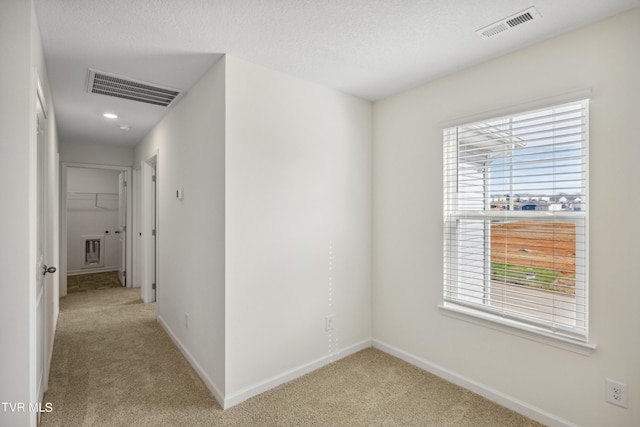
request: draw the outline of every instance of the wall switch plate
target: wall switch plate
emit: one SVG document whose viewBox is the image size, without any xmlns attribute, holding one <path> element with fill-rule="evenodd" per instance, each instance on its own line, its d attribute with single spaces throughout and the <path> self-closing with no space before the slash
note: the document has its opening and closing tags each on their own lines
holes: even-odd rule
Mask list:
<svg viewBox="0 0 640 427">
<path fill-rule="evenodd" d="M 606 400 L 611 403 L 622 407 L 627 408 L 628 404 L 628 398 L 627 385 L 613 380 L 607 379 L 606 382 Z"/>
</svg>

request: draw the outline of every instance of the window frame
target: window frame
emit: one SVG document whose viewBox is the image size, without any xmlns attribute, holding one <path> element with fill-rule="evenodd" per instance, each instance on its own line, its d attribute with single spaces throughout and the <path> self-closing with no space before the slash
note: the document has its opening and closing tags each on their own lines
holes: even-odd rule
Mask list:
<svg viewBox="0 0 640 427">
<path fill-rule="evenodd" d="M 452 261 L 451 247 L 446 246 L 448 237 L 455 236 L 461 220 L 481 220 L 491 225 L 491 219 L 500 220 L 514 219 L 542 221 L 551 217 L 547 211 L 519 211 L 493 212 L 489 209 L 474 211 L 452 211 L 447 205 L 451 194 L 455 193 L 460 172 L 455 172 L 456 182 L 447 178 L 448 167 L 447 162 L 450 158 L 446 133 L 448 130 L 484 120 L 488 121 L 509 116 L 513 117 L 543 109 L 553 109 L 564 104 L 583 102 L 586 109 L 585 128 L 585 141 L 582 149 L 586 163 L 581 173 L 584 183 L 584 193 L 588 198 L 589 190 L 589 106 L 590 90 L 583 90 L 532 102 L 519 106 L 456 120 L 441 124 L 443 143 L 443 247 L 444 251 L 442 301 L 439 306 L 442 313 L 448 316 L 471 322 L 587 355 L 596 348 L 595 344 L 589 341 L 589 319 L 588 240 L 589 236 L 588 211 L 572 212 L 554 212 L 552 217 L 554 221 L 578 224 L 584 229 L 583 240 L 575 251 L 584 251 L 584 264 L 580 270 L 582 277 L 580 289 L 576 291 L 576 300 L 580 299 L 584 307 L 584 317 L 579 319 L 576 314 L 576 321 L 583 323 L 584 333 L 575 334 L 566 328 L 555 329 L 544 322 L 525 320 L 525 316 L 512 313 L 507 316 L 499 314 L 486 303 L 478 304 L 466 304 L 446 296 L 452 291 L 450 287 L 452 271 L 450 266 L 458 260 Z M 485 263 L 490 263 L 490 252 L 485 248 L 482 257 Z M 460 144 L 456 135 L 455 150 Z M 455 168 L 459 164 L 456 156 Z M 456 282 L 459 289 L 460 284 Z"/>
</svg>

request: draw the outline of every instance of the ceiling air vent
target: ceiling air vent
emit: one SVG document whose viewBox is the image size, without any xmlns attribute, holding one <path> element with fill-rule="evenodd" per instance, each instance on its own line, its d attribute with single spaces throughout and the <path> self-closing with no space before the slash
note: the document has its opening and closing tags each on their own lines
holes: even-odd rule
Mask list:
<svg viewBox="0 0 640 427">
<path fill-rule="evenodd" d="M 124 77 L 89 69 L 89 77 L 87 91 L 91 93 L 105 95 L 166 107 L 172 104 L 181 94 L 180 90 L 172 88 L 159 86 L 151 83 L 135 80 Z"/>
<path fill-rule="evenodd" d="M 480 35 L 484 38 L 489 38 L 529 21 L 540 18 L 540 15 L 534 6 L 508 17 L 486 27 L 477 30 L 476 33 Z"/>
</svg>

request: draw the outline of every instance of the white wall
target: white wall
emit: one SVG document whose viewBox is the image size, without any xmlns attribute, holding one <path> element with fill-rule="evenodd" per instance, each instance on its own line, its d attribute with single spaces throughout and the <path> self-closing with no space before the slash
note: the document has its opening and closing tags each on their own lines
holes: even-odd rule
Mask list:
<svg viewBox="0 0 640 427">
<path fill-rule="evenodd" d="M 118 236 L 115 232 L 119 229 L 118 212 L 119 171 L 107 169 L 96 169 L 68 167 L 67 175 L 67 273 L 74 273 L 82 272 L 89 273 L 96 269 L 85 267 L 85 235 L 103 236 L 104 247 L 101 248 L 104 263 L 98 268 L 103 271 L 107 269 L 117 270 L 120 261 L 121 251 L 121 243 Z M 96 193 L 98 197 L 98 207 L 96 207 Z"/>
<path fill-rule="evenodd" d="M 159 268 L 157 282 L 157 311 L 159 320 L 185 353 L 220 401 L 225 391 L 224 348 L 225 308 L 224 234 L 225 130 L 224 114 L 225 104 L 225 60 L 221 58 L 142 141 L 135 149 L 135 165 L 157 153 L 158 219 Z M 180 201 L 175 196 L 175 190 L 184 186 L 184 198 Z M 189 316 L 189 326 L 184 322 L 187 312 Z"/>
<path fill-rule="evenodd" d="M 159 227 L 158 317 L 223 405 L 227 407 L 344 354 L 370 344 L 370 308 L 371 104 L 228 56 L 218 62 L 143 141 L 136 149 L 136 164 L 158 152 Z M 336 328 L 331 334 L 325 333 L 325 316 L 334 314 Z M 175 190 L 184 186 L 184 201 L 175 199 Z M 184 315 L 190 315 L 187 328 Z"/>
<path fill-rule="evenodd" d="M 82 274 L 103 271 L 118 271 L 121 252 L 118 234 L 113 233 L 118 229 L 118 211 L 95 211 L 67 210 L 67 274 Z M 94 236 L 103 238 L 102 257 L 102 265 L 94 267 L 85 266 L 85 241 L 83 236 Z"/>
<path fill-rule="evenodd" d="M 82 193 L 107 193 L 118 194 L 119 188 L 119 183 L 118 178 L 121 171 L 110 169 L 102 169 L 79 167 L 67 167 L 67 193 L 73 192 Z"/>
<path fill-rule="evenodd" d="M 0 338 L 3 348 L 13 349 L 1 352 L 0 377 L 0 402 L 29 401 L 29 305 L 32 274 L 30 227 L 30 205 L 29 144 L 31 133 L 31 89 L 30 8 L 27 2 L 11 1 L 0 3 L 0 51 L 3 57 L 3 77 L 0 81 L 0 87 L 5 95 L 0 101 L 0 177 L 4 183 L 13 183 L 6 186 L 3 197 L 7 202 L 11 200 L 12 209 L 2 209 L 2 223 L 6 225 L 3 240 L 12 244 L 1 244 L 0 267 L 3 272 L 0 290 L 0 325 Z M 14 414 L 0 411 L 0 423 L 4 425 L 27 425 L 28 419 L 25 414 Z"/>
<path fill-rule="evenodd" d="M 120 166 L 133 166 L 134 150 L 130 148 L 106 145 L 102 144 L 93 144 L 89 142 L 77 142 L 61 141 L 60 146 L 60 157 L 62 162 L 71 163 L 79 163 L 105 165 Z"/>
<path fill-rule="evenodd" d="M 39 34 L 32 3 L 28 1 L 12 0 L 0 2 L 0 54 L 3 60 L 0 88 L 4 95 L 0 101 L 0 178 L 5 184 L 3 199 L 11 202 L 11 209 L 1 209 L 0 219 L 5 226 L 0 251 L 0 268 L 2 275 L 0 290 L 0 351 L 0 402 L 24 402 L 27 406 L 35 391 L 35 380 L 30 365 L 35 367 L 34 314 L 35 273 L 34 269 L 35 237 L 35 223 L 31 221 L 33 213 L 34 194 L 31 190 L 35 184 L 33 172 L 34 158 L 30 149 L 35 137 L 35 106 L 36 92 L 33 71 L 37 70 L 49 110 L 46 153 L 45 157 L 48 193 L 46 204 L 47 217 L 46 254 L 48 264 L 57 264 L 57 231 L 55 214 L 57 195 L 56 165 L 57 147 L 55 120 Z M 0 425 L 22 426 L 35 425 L 36 413 L 0 411 Z M 45 291 L 45 328 L 50 331 L 54 329 L 57 316 L 57 295 L 52 291 Z M 49 359 L 52 340 L 45 343 L 45 360 Z M 45 289 L 50 288 L 54 277 L 47 274 Z"/>
<path fill-rule="evenodd" d="M 226 329 L 227 391 L 226 404 L 230 405 L 340 356 L 342 352 L 370 345 L 371 293 L 370 289 L 371 199 L 371 103 L 227 56 L 226 227 Z M 334 314 L 335 331 L 325 333 L 325 316 Z"/>
<path fill-rule="evenodd" d="M 637 262 L 640 237 L 637 165 L 640 152 L 635 124 L 640 116 L 640 48 L 640 8 L 471 68 L 374 104 L 374 168 L 373 335 L 377 345 L 396 350 L 407 358 L 445 373 L 494 397 L 501 396 L 513 407 L 532 408 L 532 415 L 550 424 L 566 421 L 583 426 L 640 426 L 640 340 L 637 330 L 640 320 Z M 519 104 L 585 87 L 592 88 L 590 132 L 591 227 L 590 234 L 590 314 L 591 338 L 599 347 L 588 357 L 443 316 L 438 309 L 442 292 L 442 138 L 438 123 Z M 612 378 L 629 384 L 629 409 L 623 409 L 605 402 L 604 378 Z"/>
</svg>

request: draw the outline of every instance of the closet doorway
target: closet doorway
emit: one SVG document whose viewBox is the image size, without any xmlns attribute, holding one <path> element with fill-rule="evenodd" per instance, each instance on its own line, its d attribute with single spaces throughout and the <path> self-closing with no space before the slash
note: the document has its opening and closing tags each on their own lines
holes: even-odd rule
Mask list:
<svg viewBox="0 0 640 427">
<path fill-rule="evenodd" d="M 132 287 L 132 280 L 128 279 L 131 271 L 131 240 L 126 230 L 131 218 L 131 195 L 128 189 L 130 180 L 131 168 L 125 167 L 85 164 L 63 163 L 61 181 L 61 205 L 60 296 L 64 296 L 85 282 L 90 283 L 82 278 L 91 277 L 108 281 L 111 285 L 118 284 L 122 286 Z M 100 273 L 100 275 L 85 276 L 92 273 Z"/>
</svg>

